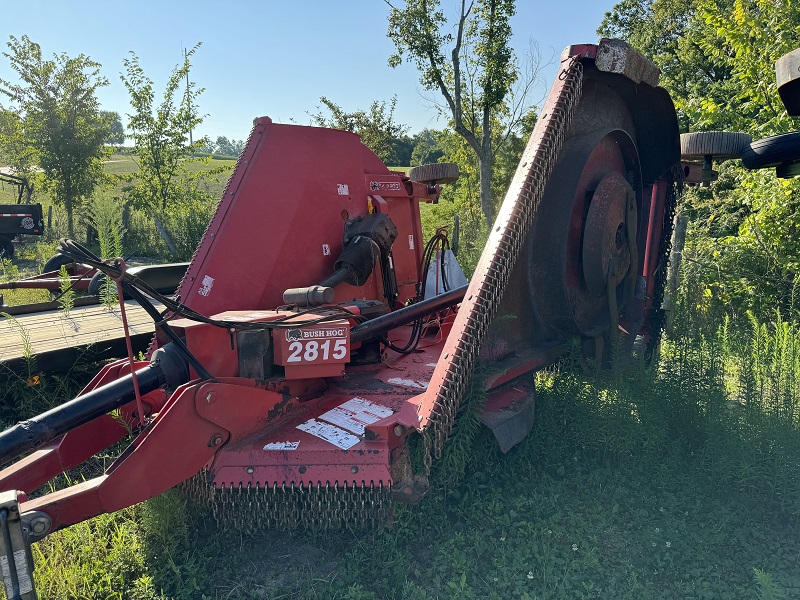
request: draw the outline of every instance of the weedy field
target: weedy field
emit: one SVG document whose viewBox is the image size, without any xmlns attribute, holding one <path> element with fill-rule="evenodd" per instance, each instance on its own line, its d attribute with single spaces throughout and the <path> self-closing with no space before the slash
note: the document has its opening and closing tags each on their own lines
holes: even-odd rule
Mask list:
<svg viewBox="0 0 800 600">
<path fill-rule="evenodd" d="M 672 338 L 665 340 L 658 363 L 650 368 L 635 363 L 599 372 L 568 358 L 537 377 L 537 419 L 532 435 L 506 455 L 500 454 L 487 430 L 474 427 L 476 402 L 468 403 L 448 452 L 433 474 L 434 488 L 418 506 L 397 506 L 392 524 L 375 530 L 328 532 L 272 532 L 252 537 L 217 527 L 207 508 L 191 503 L 177 489 L 114 515 L 105 515 L 55 534 L 34 546 L 37 584 L 42 598 L 218 599 L 237 598 L 301 599 L 558 598 L 634 599 L 789 598 L 800 596 L 800 448 L 797 376 L 800 371 L 799 329 L 783 321 L 744 324 L 735 339 L 728 328 L 710 332 L 692 303 L 685 301 Z M 72 392 L 71 380 L 44 381 L 56 395 Z M 4 394 L 18 403 L 33 392 L 20 383 Z"/>
</svg>

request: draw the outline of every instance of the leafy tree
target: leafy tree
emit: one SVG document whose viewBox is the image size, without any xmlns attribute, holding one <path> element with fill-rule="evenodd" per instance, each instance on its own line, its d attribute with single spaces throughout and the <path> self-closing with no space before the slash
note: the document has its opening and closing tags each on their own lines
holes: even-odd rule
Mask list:
<svg viewBox="0 0 800 600">
<path fill-rule="evenodd" d="M 425 88 L 440 93 L 446 102 L 442 111 L 448 115 L 456 133 L 464 139 L 477 157 L 479 169 L 481 210 L 488 225 L 494 218 L 494 205 L 492 199 L 492 170 L 497 143 L 505 139 L 506 135 L 494 136 L 494 129 L 505 124 L 508 132 L 514 127 L 524 112 L 527 93 L 538 77 L 538 54 L 533 52 L 523 78 L 510 44 L 511 30 L 509 21 L 515 10 L 513 0 L 461 0 L 455 35 L 442 32 L 450 26 L 437 0 L 406 0 L 403 7 L 391 6 L 388 33 L 397 50 L 389 59 L 390 66 L 396 67 L 405 59 L 415 64 L 421 73 L 420 80 Z M 514 98 L 514 84 L 520 80 L 521 88 Z"/>
<path fill-rule="evenodd" d="M 123 61 L 127 72 L 120 76 L 130 95 L 133 113 L 129 115 L 129 128 L 134 142 L 139 170 L 137 174 L 138 184 L 130 195 L 136 207 L 144 209 L 152 215 L 161 236 L 173 255 L 178 255 L 178 249 L 163 226 L 159 217 L 171 202 L 181 202 L 192 187 L 186 183 L 192 178 L 186 168 L 190 155 L 208 144 L 208 140 L 202 139 L 189 143 L 190 132 L 203 122 L 203 117 L 199 115 L 196 103 L 198 97 L 204 90 L 191 81 L 186 84 L 191 67 L 190 59 L 201 44 L 197 44 L 185 55 L 183 64 L 174 68 L 167 81 L 162 101 L 155 107 L 155 93 L 153 81 L 145 75 L 138 58 L 134 53 Z"/>
<path fill-rule="evenodd" d="M 459 164 L 460 178 L 455 183 L 444 186 L 439 203 L 423 206 L 423 224 L 426 236 L 432 235 L 437 227 L 452 224 L 456 214 L 460 219 L 459 262 L 466 273 L 470 274 L 474 270 L 486 241 L 488 229 L 481 207 L 479 189 L 480 167 L 474 153 L 466 140 L 448 128 L 442 131 L 426 130 L 419 136 L 427 141 L 441 160 Z M 508 188 L 536 119 L 534 111 L 530 111 L 512 131 L 501 134 L 503 128 L 498 124 L 494 127 L 495 137 L 492 144 L 495 148 L 491 196 L 500 198 Z M 424 159 L 431 159 L 433 155 L 429 155 Z"/>
<path fill-rule="evenodd" d="M 403 135 L 407 130 L 407 126 L 399 124 L 394 121 L 394 113 L 397 101 L 394 96 L 389 103 L 374 101 L 367 111 L 359 110 L 352 112 L 348 112 L 324 96 L 319 99 L 330 114 L 326 116 L 319 107 L 317 113 L 311 115 L 312 124 L 319 126 L 345 130 L 359 135 L 363 143 L 379 156 L 386 163 L 390 163 L 394 152 L 393 141 Z"/>
<path fill-rule="evenodd" d="M 228 138 L 224 136 L 219 136 L 216 141 L 216 152 L 223 155 L 234 156 L 238 156 L 243 152 L 245 143 L 244 141 L 236 140 L 228 140 Z"/>
<path fill-rule="evenodd" d="M 109 134 L 105 141 L 106 144 L 113 145 L 117 145 L 122 146 L 125 142 L 125 131 L 119 113 L 111 111 L 102 111 L 102 113 L 108 120 L 110 124 L 110 129 Z"/>
<path fill-rule="evenodd" d="M 387 164 L 394 166 L 411 166 L 411 158 L 414 146 L 413 138 L 407 135 L 402 135 L 398 137 L 392 138 L 391 143 L 392 151 L 388 159 Z"/>
<path fill-rule="evenodd" d="M 730 84 L 727 95 L 720 99 L 707 95 L 700 98 L 695 115 L 697 119 L 724 123 L 732 129 L 748 131 L 758 136 L 785 132 L 796 128 L 797 121 L 790 119 L 778 96 L 774 68 L 775 61 L 786 53 L 800 46 L 800 4 L 792 0 L 735 0 L 731 3 L 706 0 L 697 0 L 697 18 L 703 26 L 695 42 L 705 53 L 730 74 Z"/>
<path fill-rule="evenodd" d="M 0 79 L 0 91 L 16 105 L 19 116 L 16 126 L 17 143 L 23 139 L 28 140 L 36 155 L 36 160 L 44 175 L 44 185 L 52 193 L 54 201 L 65 206 L 67 212 L 69 236 L 74 236 L 74 209 L 91 194 L 98 182 L 103 179 L 102 160 L 107 154 L 103 142 L 107 138 L 110 126 L 109 119 L 100 112 L 96 91 L 109 83 L 99 74 L 100 65 L 82 54 L 73 59 L 62 53 L 54 55 L 52 60 L 43 59 L 40 46 L 24 35 L 20 40 L 12 36 L 7 44 L 9 51 L 3 53 L 18 76 L 18 83 Z"/>
<path fill-rule="evenodd" d="M 411 158 L 411 165 L 414 166 L 438 162 L 444 154 L 444 152 L 439 141 L 439 133 L 428 129 L 424 129 L 413 136 L 414 146 Z"/>
<path fill-rule="evenodd" d="M 30 175 L 35 169 L 37 162 L 36 152 L 31 141 L 25 136 L 23 120 L 18 113 L 12 110 L 0 108 L 0 161 L 5 165 L 10 167 L 15 173 L 25 176 Z"/>
</svg>

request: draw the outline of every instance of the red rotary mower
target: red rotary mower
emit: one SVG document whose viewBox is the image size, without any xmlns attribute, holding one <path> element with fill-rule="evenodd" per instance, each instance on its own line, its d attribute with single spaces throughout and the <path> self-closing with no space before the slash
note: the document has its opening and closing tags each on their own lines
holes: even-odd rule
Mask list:
<svg viewBox="0 0 800 600">
<path fill-rule="evenodd" d="M 490 363 L 482 418 L 506 451 L 529 432 L 534 418 L 532 372 L 555 361 L 576 336 L 599 362 L 611 352 L 653 351 L 661 329 L 660 305 L 673 212 L 681 183 L 678 125 L 671 99 L 657 84 L 658 69 L 623 42 L 603 39 L 598 45 L 569 46 L 469 285 L 455 287 L 442 233 L 426 243 L 422 237 L 419 202 L 437 202 L 441 185 L 457 176 L 450 165 L 427 165 L 405 174 L 391 171 L 350 132 L 277 124 L 260 117 L 174 299 L 165 298 L 125 271 L 123 261 L 108 266 L 76 244 L 65 241 L 60 252 L 115 279 L 152 314 L 158 328 L 146 361 L 122 360 L 104 367 L 76 399 L 0 434 L 0 461 L 7 463 L 29 453 L 0 473 L 0 562 L 9 598 L 34 598 L 30 543 L 71 524 L 143 501 L 181 483 L 195 497 L 209 501 L 217 518 L 247 528 L 368 524 L 382 520 L 392 501 L 415 501 L 425 492 L 430 465 L 441 453 L 476 365 Z M 100 477 L 37 497 L 28 495 L 63 471 L 74 467 L 133 432 L 131 444 Z M 419 442 L 423 459 L 412 469 L 409 444 Z M 153 309 L 148 296 L 165 304 L 163 314 Z"/>
</svg>

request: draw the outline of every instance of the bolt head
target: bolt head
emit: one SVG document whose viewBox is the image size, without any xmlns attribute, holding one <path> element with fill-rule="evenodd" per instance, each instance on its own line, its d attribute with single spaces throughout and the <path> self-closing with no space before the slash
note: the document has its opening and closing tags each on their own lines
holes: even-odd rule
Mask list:
<svg viewBox="0 0 800 600">
<path fill-rule="evenodd" d="M 355 466 L 355 465 L 351 467 L 351 473 L 353 474 L 357 474 L 359 470 L 358 466 Z"/>
<path fill-rule="evenodd" d="M 402 436 L 404 432 L 404 428 L 403 426 L 398 424 L 393 428 L 393 432 L 395 436 L 400 437 Z"/>
<path fill-rule="evenodd" d="M 247 473 L 249 474 L 253 474 L 254 472 L 254 467 L 250 466 L 252 467 L 247 467 Z"/>
</svg>

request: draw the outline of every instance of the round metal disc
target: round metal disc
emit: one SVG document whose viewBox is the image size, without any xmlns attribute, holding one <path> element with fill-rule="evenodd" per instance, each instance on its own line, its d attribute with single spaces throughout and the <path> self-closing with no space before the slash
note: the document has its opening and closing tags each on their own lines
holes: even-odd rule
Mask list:
<svg viewBox="0 0 800 600">
<path fill-rule="evenodd" d="M 607 270 L 610 257 L 624 260 L 615 279 L 618 305 L 622 305 L 625 287 L 622 282 L 629 270 L 630 258 L 626 253 L 627 232 L 619 230 L 619 223 L 625 223 L 626 200 L 629 189 L 635 194 L 637 204 L 641 204 L 642 188 L 638 153 L 630 135 L 625 130 L 613 128 L 592 131 L 569 139 L 547 187 L 528 240 L 528 287 L 538 319 L 560 332 L 594 336 L 608 328 L 611 321 L 608 294 Z M 598 205 L 592 210 L 595 198 Z M 584 268 L 584 259 L 590 263 Z"/>
<path fill-rule="evenodd" d="M 633 192 L 630 185 L 619 173 L 613 172 L 601 181 L 594 192 L 589 208 L 584 231 L 582 259 L 583 259 L 583 274 L 587 289 L 591 294 L 602 295 L 607 293 L 609 266 L 613 261 L 614 267 L 610 275 L 615 286 L 623 280 L 630 265 L 631 259 L 628 243 L 626 214 L 629 194 Z"/>
</svg>

